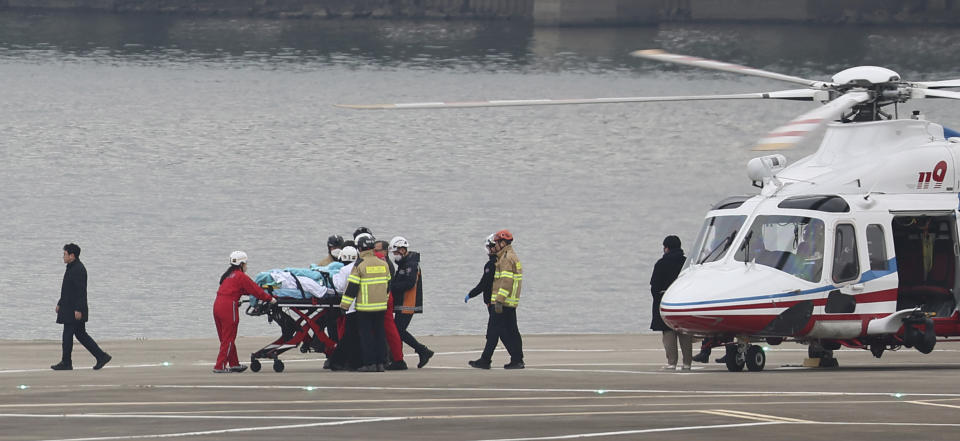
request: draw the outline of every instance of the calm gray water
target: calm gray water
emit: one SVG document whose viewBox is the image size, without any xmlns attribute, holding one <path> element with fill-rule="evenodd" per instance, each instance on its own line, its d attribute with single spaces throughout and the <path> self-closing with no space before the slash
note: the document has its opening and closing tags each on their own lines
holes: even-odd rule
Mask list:
<svg viewBox="0 0 960 441">
<path fill-rule="evenodd" d="M 0 337 L 54 340 L 60 334 L 53 311 L 62 277 L 61 246 L 77 241 L 90 276 L 91 334 L 100 339 L 214 337 L 211 304 L 230 251 L 243 248 L 250 256 L 251 273 L 277 267 L 308 265 L 323 256 L 326 236 L 367 225 L 382 239 L 404 234 L 423 255 L 426 311 L 410 328 L 417 335 L 483 333 L 487 313 L 477 299 L 465 305 L 461 298 L 478 281 L 485 258 L 481 244 L 488 233 L 509 227 L 526 273 L 519 326 L 526 333 L 632 332 L 647 329 L 650 315 L 649 274 L 664 235 L 677 234 L 690 245 L 710 204 L 728 195 L 752 193 L 744 164 L 757 154 L 746 148 L 768 130 L 813 106 L 790 102 L 732 102 L 387 112 L 361 112 L 335 108 L 331 104 L 509 98 L 562 98 L 750 92 L 794 88 L 790 84 L 644 62 L 626 55 L 633 49 L 659 48 L 821 79 L 852 65 L 884 65 L 913 80 L 960 78 L 956 28 L 919 28 L 687 25 L 624 29 L 536 29 L 523 24 L 470 22 L 317 21 L 0 13 L 0 300 Z M 930 119 L 960 127 L 960 105 L 929 99 L 900 109 L 922 108 Z M 241 335 L 274 335 L 278 331 L 261 318 L 243 317 Z M 810 150 L 786 153 L 794 161 Z"/>
</svg>

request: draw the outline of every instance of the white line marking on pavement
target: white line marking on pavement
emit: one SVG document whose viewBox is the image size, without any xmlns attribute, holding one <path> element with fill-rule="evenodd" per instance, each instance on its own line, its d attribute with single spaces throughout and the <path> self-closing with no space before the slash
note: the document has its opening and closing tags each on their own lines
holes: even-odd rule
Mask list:
<svg viewBox="0 0 960 441">
<path fill-rule="evenodd" d="M 341 425 L 389 421 L 393 421 L 404 418 L 385 417 L 383 418 L 374 418 L 358 420 L 328 422 L 275 426 L 248 427 L 202 431 L 159 434 L 114 436 L 104 437 L 74 438 L 55 440 L 50 441 L 99 441 L 123 439 L 167 438 L 175 437 L 194 436 L 231 433 L 260 431 L 267 430 L 278 430 Z"/>
<path fill-rule="evenodd" d="M 738 418 L 742 418 L 754 420 L 774 422 L 805 423 L 815 423 L 812 421 L 762 414 L 754 413 L 742 411 L 726 409 L 712 409 L 699 412 L 716 415 L 727 416 Z"/>
<path fill-rule="evenodd" d="M 956 405 L 951 405 L 939 403 L 932 402 L 918 401 L 906 401 L 906 403 L 916 404 L 920 405 L 924 405 L 942 407 L 958 409 L 960 409 L 960 406 Z"/>
<path fill-rule="evenodd" d="M 754 423 L 747 423 L 720 425 L 674 427 L 667 428 L 647 429 L 607 432 L 586 433 L 552 436 L 539 437 L 517 438 L 482 440 L 485 441 L 528 441 L 583 438 L 640 434 L 648 433 L 665 432 L 727 428 L 732 428 L 784 424 L 780 422 L 758 422 Z"/>
<path fill-rule="evenodd" d="M 146 413 L 138 414 L 126 413 L 122 414 L 110 413 L 60 414 L 0 414 L 0 417 L 7 418 L 91 418 L 105 419 L 116 418 L 122 419 L 137 418 L 178 419 L 267 419 L 274 420 L 278 419 L 282 420 L 286 419 L 293 420 L 343 420 L 368 419 L 368 417 L 351 417 L 347 416 L 339 417 L 307 416 L 264 416 L 242 415 L 231 416 L 227 415 L 173 415 L 158 413 Z"/>
<path fill-rule="evenodd" d="M 295 386 L 291 385 L 171 385 L 136 385 L 136 387 L 143 387 L 181 389 L 294 389 L 312 388 L 312 390 L 379 390 L 402 391 L 428 391 L 441 392 L 445 391 L 472 392 L 480 391 L 497 392 L 538 392 L 561 393 L 646 393 L 679 394 L 726 395 L 745 395 L 822 396 L 878 396 L 901 397 L 911 396 L 934 397 L 960 397 L 960 393 L 926 393 L 904 392 L 844 392 L 822 391 L 754 391 L 682 390 L 634 389 L 588 389 L 520 388 L 444 387 L 400 387 L 378 386 L 330 386 L 308 385 Z M 115 385 L 83 385 L 87 387 L 115 387 Z"/>
</svg>

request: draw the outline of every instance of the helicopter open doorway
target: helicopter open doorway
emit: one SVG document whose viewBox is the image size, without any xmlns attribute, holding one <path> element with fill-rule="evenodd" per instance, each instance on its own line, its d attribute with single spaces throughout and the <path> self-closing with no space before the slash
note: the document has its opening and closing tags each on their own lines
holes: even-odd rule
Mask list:
<svg viewBox="0 0 960 441">
<path fill-rule="evenodd" d="M 933 313 L 937 317 L 950 317 L 956 308 L 958 251 L 957 225 L 956 218 L 952 212 L 916 212 L 914 213 L 895 213 L 892 223 L 892 229 L 899 281 L 898 285 L 897 310 L 919 307 L 924 312 Z"/>
</svg>

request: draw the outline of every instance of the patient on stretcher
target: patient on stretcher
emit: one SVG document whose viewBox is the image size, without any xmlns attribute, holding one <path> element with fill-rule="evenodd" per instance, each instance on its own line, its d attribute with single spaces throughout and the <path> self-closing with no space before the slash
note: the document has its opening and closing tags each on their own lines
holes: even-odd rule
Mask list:
<svg viewBox="0 0 960 441">
<path fill-rule="evenodd" d="M 254 281 L 269 292 L 278 297 L 281 302 L 285 299 L 292 300 L 309 300 L 313 298 L 332 301 L 337 296 L 337 292 L 332 286 L 332 275 L 337 274 L 343 265 L 339 261 L 324 267 L 314 265 L 309 268 L 296 268 L 274 269 L 256 274 Z M 257 299 L 251 297 L 250 302 L 251 306 L 256 306 Z"/>
</svg>

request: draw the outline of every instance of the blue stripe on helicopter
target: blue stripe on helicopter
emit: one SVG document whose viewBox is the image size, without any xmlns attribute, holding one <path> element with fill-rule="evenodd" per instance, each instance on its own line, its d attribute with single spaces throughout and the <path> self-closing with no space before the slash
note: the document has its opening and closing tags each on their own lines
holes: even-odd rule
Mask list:
<svg viewBox="0 0 960 441">
<path fill-rule="evenodd" d="M 960 132 L 958 132 L 949 128 L 945 127 L 943 127 L 944 136 L 947 140 L 948 139 L 952 137 L 960 137 Z"/>
<path fill-rule="evenodd" d="M 803 291 L 794 291 L 783 293 L 727 299 L 690 302 L 671 303 L 661 302 L 661 306 L 686 306 L 730 303 L 746 301 L 782 298 L 799 296 L 837 289 L 834 284 Z M 864 272 L 857 283 L 863 283 L 877 279 L 897 272 L 897 264 L 895 256 L 887 261 L 888 270 L 872 270 Z"/>
</svg>

